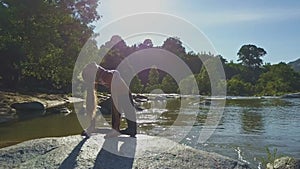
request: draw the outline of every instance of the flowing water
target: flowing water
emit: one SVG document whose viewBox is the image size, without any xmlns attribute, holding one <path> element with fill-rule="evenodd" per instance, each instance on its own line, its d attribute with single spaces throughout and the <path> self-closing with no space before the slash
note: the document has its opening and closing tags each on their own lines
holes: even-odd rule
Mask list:
<svg viewBox="0 0 300 169">
<path fill-rule="evenodd" d="M 255 169 L 259 164 L 259 158 L 266 156 L 266 146 L 271 150 L 278 149 L 278 155 L 287 155 L 300 158 L 300 99 L 281 99 L 277 98 L 263 99 L 255 99 L 251 98 L 245 99 L 235 99 L 227 100 L 223 113 L 212 135 L 203 143 L 198 141 L 200 135 L 206 125 L 209 109 L 218 106 L 207 101 L 199 100 L 199 97 L 180 97 L 151 96 L 154 98 L 149 101 L 139 104 L 145 110 L 137 112 L 139 128 L 139 133 L 162 136 L 178 141 L 182 144 L 188 145 L 198 149 L 214 152 L 248 163 Z M 75 113 L 68 114 L 58 113 L 54 113 L 50 111 L 41 113 L 33 117 L 23 116 L 19 115 L 19 120 L 12 122 L 0 125 L 0 146 L 3 147 L 27 140 L 44 137 L 55 136 L 66 136 L 80 133 L 82 128 Z M 104 119 L 101 115 L 98 118 L 98 126 L 104 126 L 108 127 L 110 120 L 109 115 L 104 115 Z M 125 122 L 122 122 L 122 127 L 125 127 Z M 191 128 L 185 127 L 190 125 Z"/>
</svg>

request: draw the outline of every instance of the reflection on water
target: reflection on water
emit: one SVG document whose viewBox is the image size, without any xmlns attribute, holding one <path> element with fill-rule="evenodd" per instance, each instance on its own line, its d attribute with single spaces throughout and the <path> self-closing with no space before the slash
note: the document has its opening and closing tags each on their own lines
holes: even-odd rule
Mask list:
<svg viewBox="0 0 300 169">
<path fill-rule="evenodd" d="M 277 148 L 279 154 L 289 155 L 300 159 L 300 122 L 300 99 L 295 99 L 289 100 L 276 98 L 278 99 L 256 99 L 228 100 L 226 104 L 225 110 L 217 128 L 214 133 L 205 144 L 196 143 L 207 118 L 208 111 L 211 105 L 201 102 L 199 108 L 192 105 L 198 105 L 192 99 L 188 100 L 191 104 L 185 104 L 189 106 L 184 107 L 183 112 L 186 117 L 182 119 L 181 123 L 176 123 L 183 125 L 176 128 L 179 130 L 188 123 L 191 123 L 190 119 L 191 113 L 197 111 L 197 117 L 192 129 L 181 143 L 189 145 L 199 149 L 215 152 L 246 162 L 249 162 L 251 167 L 256 168 L 259 162 L 257 159 L 266 155 L 265 148 L 266 146 L 272 149 Z M 178 99 L 172 99 L 168 101 L 166 109 L 156 109 L 157 112 L 162 111 L 151 123 L 151 127 L 141 129 L 146 133 L 152 135 L 158 135 L 158 133 L 167 130 L 169 126 L 173 124 L 178 115 L 180 102 Z M 153 110 L 146 110 L 142 113 L 154 113 Z M 154 105 L 153 101 L 145 104 L 148 109 L 150 104 Z M 172 104 L 174 106 L 167 107 Z M 171 138 L 169 135 L 165 137 Z"/>
<path fill-rule="evenodd" d="M 33 118 L 45 116 L 46 115 L 46 111 L 44 110 L 35 110 L 31 111 L 20 111 L 22 112 L 16 111 L 16 115 L 18 120 L 29 120 Z"/>
<path fill-rule="evenodd" d="M 242 111 L 241 116 L 242 128 L 245 133 L 253 133 L 260 132 L 264 130 L 264 126 L 263 119 L 261 112 L 257 111 L 257 109 L 248 110 L 246 109 Z"/>
<path fill-rule="evenodd" d="M 229 100 L 227 101 L 227 105 L 229 105 L 239 107 L 248 108 L 246 107 L 255 108 L 259 108 L 263 106 L 264 106 L 264 104 L 261 99 L 243 99 L 239 100 Z"/>
<path fill-rule="evenodd" d="M 79 124 L 77 119 L 76 114 L 73 113 L 65 117 L 64 114 L 55 114 L 39 116 L 35 116 L 35 118 L 31 119 L 25 118 L 21 118 L 20 121 L 10 123 L 2 124 L 0 126 L 0 145 L 1 147 L 21 142 L 27 140 L 44 137 L 57 136 L 65 136 L 74 134 L 78 134 L 82 130 Z"/>
<path fill-rule="evenodd" d="M 300 144 L 299 146 L 300 138 L 300 122 L 299 124 L 300 116 L 300 99 L 292 99 L 288 100 L 284 99 L 258 99 L 254 100 L 228 101 L 226 105 L 222 120 L 222 128 L 217 128 L 214 134 L 205 145 L 198 145 L 198 148 L 203 150 L 212 151 L 238 159 L 241 157 L 251 163 L 251 167 L 256 167 L 258 164 L 257 158 L 266 155 L 265 148 L 266 146 L 272 149 L 277 148 L 279 154 L 288 155 L 300 158 Z"/>
<path fill-rule="evenodd" d="M 198 99 L 190 97 L 181 98 L 157 97 L 148 102 L 140 103 L 144 110 L 137 113 L 139 128 L 139 132 L 151 135 L 160 135 L 163 133 L 165 137 L 172 139 L 182 137 L 184 132 L 180 132 L 186 130 L 185 126 L 193 126 L 181 143 L 192 146 L 199 149 L 216 152 L 236 159 L 245 160 L 251 163 L 251 167 L 255 167 L 258 163 L 257 158 L 265 155 L 265 148 L 267 145 L 270 149 L 277 148 L 279 154 L 289 155 L 300 158 L 300 99 L 256 99 L 228 100 L 221 120 L 213 135 L 203 145 L 197 142 L 200 133 L 207 119 L 207 115 L 209 108 L 215 106 Z M 56 136 L 63 136 L 75 134 L 79 134 L 82 130 L 75 113 L 72 113 L 66 116 L 60 113 L 54 114 L 50 112 L 38 114 L 35 118 L 21 117 L 19 121 L 7 124 L 0 124 L 0 146 L 2 147 L 26 140 L 43 137 Z M 97 116 L 97 125 L 108 127 L 112 123 L 109 115 Z M 121 124 L 121 127 L 126 127 L 124 119 Z M 168 130 L 172 130 L 172 132 L 164 132 Z M 179 111 L 181 114 L 179 118 Z"/>
</svg>

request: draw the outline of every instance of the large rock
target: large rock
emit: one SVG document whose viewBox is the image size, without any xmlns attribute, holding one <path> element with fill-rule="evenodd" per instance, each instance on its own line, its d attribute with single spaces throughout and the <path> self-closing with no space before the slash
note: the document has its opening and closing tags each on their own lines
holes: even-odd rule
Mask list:
<svg viewBox="0 0 300 169">
<path fill-rule="evenodd" d="M 45 105 L 39 102 L 35 101 L 30 101 L 32 102 L 28 102 L 16 103 L 12 104 L 11 107 L 17 110 L 43 110 L 47 107 Z"/>
<path fill-rule="evenodd" d="M 270 163 L 267 164 L 267 169 L 299 169 L 300 167 L 300 160 L 297 160 L 291 157 L 285 156 L 286 157 L 282 157 L 275 160 L 272 164 Z"/>
<path fill-rule="evenodd" d="M 88 139 L 84 139 L 79 135 L 64 137 L 38 139 L 24 142 L 13 146 L 0 149 L 0 168 L 98 168 L 110 168 L 123 169 L 136 168 L 140 169 L 147 168 L 190 168 L 215 168 L 238 169 L 248 168 L 247 165 L 232 159 L 220 155 L 215 153 L 210 153 L 198 150 L 185 146 L 164 138 L 141 135 L 137 135 L 137 138 L 132 138 L 125 136 L 120 136 L 116 138 L 104 139 L 104 134 L 96 134 Z"/>
</svg>

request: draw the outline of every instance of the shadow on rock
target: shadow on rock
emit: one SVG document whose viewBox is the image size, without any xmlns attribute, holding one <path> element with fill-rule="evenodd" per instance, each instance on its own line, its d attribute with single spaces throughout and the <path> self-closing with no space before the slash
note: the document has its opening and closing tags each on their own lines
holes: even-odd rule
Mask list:
<svg viewBox="0 0 300 169">
<path fill-rule="evenodd" d="M 83 140 L 79 142 L 79 143 L 72 151 L 69 155 L 62 163 L 59 168 L 60 169 L 64 169 L 75 168 L 77 164 L 77 158 L 80 152 L 82 147 L 86 141 L 87 139 L 88 138 L 84 138 Z"/>
<path fill-rule="evenodd" d="M 135 155 L 136 151 L 136 147 L 137 141 L 136 143 L 136 138 L 126 137 L 114 137 L 116 138 L 112 138 L 106 139 L 104 143 L 102 148 L 98 154 L 95 162 L 94 169 L 104 168 L 117 169 L 121 169 L 119 168 L 126 169 L 131 169 L 133 165 Z"/>
</svg>

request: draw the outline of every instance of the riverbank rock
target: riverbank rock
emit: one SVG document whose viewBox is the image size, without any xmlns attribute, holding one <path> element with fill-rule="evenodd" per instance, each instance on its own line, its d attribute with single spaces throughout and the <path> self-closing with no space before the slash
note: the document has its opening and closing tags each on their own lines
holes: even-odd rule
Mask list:
<svg viewBox="0 0 300 169">
<path fill-rule="evenodd" d="M 14 103 L 12 104 L 11 107 L 17 110 L 44 110 L 46 108 L 45 105 L 39 102 L 35 101 L 31 102 L 30 102 Z"/>
<path fill-rule="evenodd" d="M 300 92 L 298 93 L 294 93 L 283 95 L 282 98 L 300 98 Z"/>
<path fill-rule="evenodd" d="M 137 102 L 146 102 L 150 99 L 149 98 L 143 95 L 137 94 L 133 94 L 133 99 Z"/>
<path fill-rule="evenodd" d="M 16 91 L 1 91 L 0 89 L 0 123 L 3 123 L 15 120 L 17 120 L 19 115 L 23 116 L 24 115 L 25 116 L 29 114 L 32 117 L 36 117 L 32 115 L 34 114 L 38 115 L 42 115 L 45 109 L 54 108 L 59 107 L 67 103 L 74 103 L 83 102 L 84 100 L 80 98 L 72 97 L 70 97 L 66 94 L 47 94 L 27 92 L 22 92 L 20 93 Z M 21 112 L 26 112 L 27 110 L 27 113 L 23 113 Z M 38 113 L 39 110 L 42 113 Z M 29 118 L 29 115 L 28 117 L 25 118 Z"/>
<path fill-rule="evenodd" d="M 299 169 L 300 167 L 300 160 L 297 160 L 291 157 L 285 156 L 287 157 L 282 157 L 275 160 L 273 164 L 269 163 L 267 165 L 267 169 Z"/>
<path fill-rule="evenodd" d="M 58 138 L 46 138 L 27 141 L 16 145 L 0 149 L 0 168 L 104 168 L 129 169 L 134 168 L 138 169 L 153 168 L 176 168 L 180 169 L 185 168 L 199 168 L 203 169 L 208 168 L 245 169 L 249 167 L 247 165 L 232 159 L 220 155 L 215 153 L 210 153 L 194 149 L 190 147 L 182 145 L 164 138 L 142 135 L 137 135 L 137 138 L 132 138 L 122 135 L 116 138 L 112 138 L 104 139 L 104 134 L 96 134 L 88 139 L 86 139 L 78 135 Z"/>
</svg>

